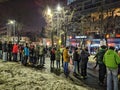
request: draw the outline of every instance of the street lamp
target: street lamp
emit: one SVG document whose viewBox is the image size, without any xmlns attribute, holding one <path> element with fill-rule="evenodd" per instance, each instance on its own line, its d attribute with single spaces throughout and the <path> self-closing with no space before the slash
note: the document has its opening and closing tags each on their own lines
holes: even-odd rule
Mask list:
<svg viewBox="0 0 120 90">
<path fill-rule="evenodd" d="M 59 4 L 58 3 L 56 10 L 56 12 L 55 12 L 57 16 L 57 24 L 56 22 L 57 26 L 57 34 L 59 41 L 58 39 L 58 44 L 61 45 L 61 36 L 60 32 L 62 31 L 60 31 L 62 24 L 62 15 L 63 13 L 62 12 L 63 10 Z"/>
<path fill-rule="evenodd" d="M 13 31 L 13 35 L 15 38 L 15 25 L 16 21 L 14 20 L 8 20 L 8 23 L 6 24 L 10 25 L 9 28 L 10 26 Z M 10 31 L 8 31 L 6 32 L 10 34 L 12 32 Z M 15 41 L 13 37 L 13 43 Z M 10 35 L 10 36 L 11 36 L 12 35 Z"/>
<path fill-rule="evenodd" d="M 8 20 L 8 25 L 12 25 L 13 27 L 14 37 L 15 35 L 15 22 L 17 21 L 13 20 Z"/>
<path fill-rule="evenodd" d="M 47 8 L 46 15 L 47 15 L 46 19 L 48 23 L 48 25 L 51 25 L 51 41 L 52 41 L 52 47 L 54 45 L 55 40 L 53 40 L 54 39 L 54 33 L 53 32 L 54 32 L 54 29 L 56 29 L 57 35 L 56 36 L 57 41 L 59 41 L 58 38 L 60 38 L 60 28 L 62 25 L 61 25 L 62 24 L 61 21 L 62 21 L 61 17 L 62 17 L 62 9 L 61 6 L 59 4 L 57 6 L 55 9 L 53 9 L 52 10 L 49 7 Z M 48 27 L 47 27 L 48 28 Z M 59 43 L 59 42 L 58 43 Z"/>
<path fill-rule="evenodd" d="M 61 11 L 62 9 L 60 5 L 58 3 L 57 10 L 57 11 Z"/>
<path fill-rule="evenodd" d="M 51 22 L 51 36 L 52 48 L 54 44 L 54 42 L 53 37 L 54 39 L 53 32 L 53 15 L 51 10 L 48 6 L 47 13 L 47 14 L 50 18 Z"/>
<path fill-rule="evenodd" d="M 51 10 L 48 6 L 47 14 L 51 16 L 52 15 Z"/>
</svg>

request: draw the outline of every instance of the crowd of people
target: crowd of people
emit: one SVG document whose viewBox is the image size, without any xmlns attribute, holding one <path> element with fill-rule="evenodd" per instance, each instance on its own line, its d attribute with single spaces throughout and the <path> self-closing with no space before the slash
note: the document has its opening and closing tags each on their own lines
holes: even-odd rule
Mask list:
<svg viewBox="0 0 120 90">
<path fill-rule="evenodd" d="M 35 45 L 31 43 L 20 44 L 16 43 L 12 44 L 12 43 L 10 40 L 9 42 L 5 41 L 6 42 L 1 43 L 3 42 L 0 42 L 0 59 L 4 60 L 3 61 L 3 62 L 10 61 L 18 62 L 19 60 L 21 63 L 22 64 L 26 66 L 27 64 L 31 65 L 35 65 L 44 66 L 45 62 L 45 55 L 47 52 L 47 47 L 45 47 L 42 45 Z"/>
<path fill-rule="evenodd" d="M 45 63 L 45 57 L 48 56 L 49 56 L 50 60 L 50 68 L 53 69 L 55 68 L 59 71 L 63 68 L 64 73 L 67 78 L 68 76 L 70 71 L 69 70 L 69 65 L 70 63 L 73 67 L 73 75 L 80 75 L 80 78 L 86 79 L 87 77 L 87 65 L 89 58 L 90 55 L 87 48 L 73 47 L 59 47 L 61 46 L 52 47 L 48 48 L 47 46 L 39 45 L 35 45 L 31 43 L 19 44 L 16 43 L 12 44 L 12 42 L 7 42 L 5 41 L 4 43 L 0 42 L 0 60 L 1 58 L 4 62 L 8 61 L 12 61 L 16 62 L 20 61 L 23 65 L 27 66 L 28 64 L 34 66 L 38 65 L 36 66 L 44 67 Z M 112 90 L 112 86 L 114 86 L 114 90 L 118 90 L 118 76 L 120 73 L 119 67 L 120 61 L 120 50 L 117 51 L 116 52 L 114 47 L 109 47 L 102 45 L 94 58 L 96 60 L 96 64 L 94 68 L 96 68 L 99 64 L 99 85 L 103 85 L 107 84 L 107 90 Z M 114 85 L 112 85 L 112 80 L 113 82 Z M 55 66 L 55 61 L 56 63 L 56 67 Z M 105 82 L 105 78 L 107 79 Z"/>
<path fill-rule="evenodd" d="M 106 84 L 107 86 L 107 90 L 113 90 L 111 89 L 115 90 L 118 90 L 118 81 L 120 78 L 119 79 L 120 71 L 120 52 L 119 48 L 118 50 L 115 50 L 115 46 L 114 48 L 113 46 L 107 47 L 103 45 L 95 56 L 94 58 L 96 58 L 96 64 L 94 68 L 98 67 L 96 66 L 99 65 L 99 83 L 102 87 L 103 86 Z M 108 80 L 105 80 L 106 79 Z"/>
</svg>

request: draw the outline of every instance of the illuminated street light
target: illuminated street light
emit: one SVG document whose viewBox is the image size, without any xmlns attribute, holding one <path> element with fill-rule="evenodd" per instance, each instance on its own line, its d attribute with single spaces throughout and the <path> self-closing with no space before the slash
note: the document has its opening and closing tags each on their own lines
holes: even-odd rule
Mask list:
<svg viewBox="0 0 120 90">
<path fill-rule="evenodd" d="M 13 34 L 14 38 L 13 37 L 13 42 L 15 42 L 15 33 L 16 25 L 16 21 L 14 20 L 10 20 L 9 18 L 7 25 L 8 23 L 9 28 L 11 28 L 11 29 L 10 31 L 8 28 L 7 33 L 8 35 L 8 32 L 11 37 L 11 33 L 12 31 L 11 30 L 13 30 Z"/>
<path fill-rule="evenodd" d="M 57 40 L 59 37 L 60 38 L 60 32 L 61 22 L 61 18 L 63 13 L 61 12 L 62 10 L 61 5 L 60 7 L 59 3 L 55 9 L 50 9 L 52 8 L 47 7 L 47 11 L 46 9 L 45 13 L 47 17 L 46 18 L 48 25 L 49 23 L 48 27 L 51 26 L 49 29 L 51 28 L 51 35 L 52 47 L 54 44 L 54 39 L 53 41 L 54 37 L 54 29 L 58 30 L 57 31 L 57 38 L 56 36 Z M 60 39 L 58 40 L 58 44 L 59 42 Z"/>
<path fill-rule="evenodd" d="M 47 14 L 49 15 L 53 14 L 51 12 L 51 10 L 48 6 Z"/>
<path fill-rule="evenodd" d="M 8 20 L 8 24 L 13 24 L 11 25 L 15 24 L 15 20 Z"/>
<path fill-rule="evenodd" d="M 51 24 L 52 27 L 51 27 L 51 42 L 52 42 L 52 47 L 54 45 L 54 40 L 53 40 L 54 36 L 53 36 L 53 15 L 51 9 L 48 7 L 46 15 L 47 14 L 47 18 L 49 18 L 50 21 L 49 24 Z M 50 23 L 50 22 L 52 22 Z"/>
<path fill-rule="evenodd" d="M 57 10 L 59 11 L 63 10 L 62 9 L 58 3 Z"/>
</svg>

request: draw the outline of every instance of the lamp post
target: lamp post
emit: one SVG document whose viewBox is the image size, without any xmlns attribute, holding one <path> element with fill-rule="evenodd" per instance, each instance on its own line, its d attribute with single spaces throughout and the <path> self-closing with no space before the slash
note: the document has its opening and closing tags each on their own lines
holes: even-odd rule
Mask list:
<svg viewBox="0 0 120 90">
<path fill-rule="evenodd" d="M 11 37 L 11 33 L 13 30 L 13 37 L 14 35 L 13 42 L 15 42 L 15 41 L 14 37 L 15 39 L 15 25 L 16 21 L 14 20 L 8 20 L 8 25 L 10 25 L 12 31 L 7 31 L 7 32 Z"/>
<path fill-rule="evenodd" d="M 57 34 L 59 41 L 58 39 L 58 44 L 61 45 L 61 38 L 60 31 L 61 27 L 60 29 L 61 25 L 61 16 L 62 12 L 61 14 L 62 9 L 60 5 L 58 3 L 57 8 L 57 12 L 56 10 L 57 16 Z"/>
<path fill-rule="evenodd" d="M 49 16 L 49 20 L 52 22 L 46 21 L 50 23 L 47 23 L 50 25 L 51 23 L 51 39 L 52 45 L 53 47 L 55 42 L 56 43 L 54 39 L 54 29 L 56 28 L 57 35 L 56 39 L 58 39 L 59 38 L 58 42 L 60 45 L 60 41 L 59 43 L 60 40 L 60 34 L 61 20 L 61 13 L 62 9 L 60 5 L 58 4 L 56 8 L 51 10 L 48 6 L 47 11 L 47 19 Z"/>
<path fill-rule="evenodd" d="M 54 45 L 54 41 L 53 37 L 54 39 L 53 32 L 53 15 L 50 8 L 48 6 L 47 14 L 50 18 L 51 22 L 51 28 L 52 26 L 51 31 L 51 36 L 52 48 Z"/>
</svg>

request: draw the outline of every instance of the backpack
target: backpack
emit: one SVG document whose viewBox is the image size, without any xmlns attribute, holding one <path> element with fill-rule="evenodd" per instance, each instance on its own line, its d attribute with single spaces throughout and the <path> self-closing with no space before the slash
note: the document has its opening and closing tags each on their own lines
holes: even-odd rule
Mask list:
<svg viewBox="0 0 120 90">
<path fill-rule="evenodd" d="M 97 60 L 98 64 L 103 64 L 103 58 L 106 51 L 104 50 L 100 50 L 97 55 Z"/>
</svg>

